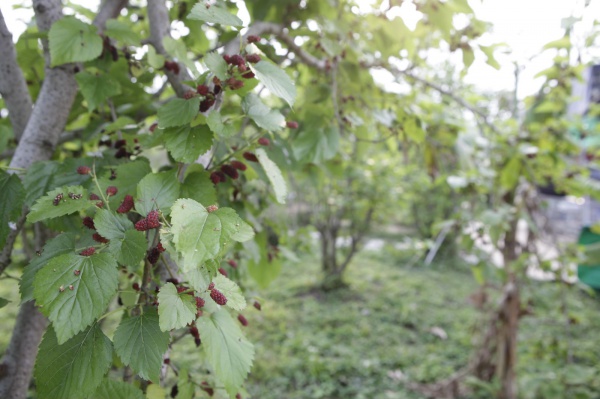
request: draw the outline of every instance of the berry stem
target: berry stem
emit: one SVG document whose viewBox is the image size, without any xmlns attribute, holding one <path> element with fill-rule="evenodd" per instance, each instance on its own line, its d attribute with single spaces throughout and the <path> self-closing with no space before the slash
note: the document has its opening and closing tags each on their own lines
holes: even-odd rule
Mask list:
<svg viewBox="0 0 600 399">
<path fill-rule="evenodd" d="M 95 159 L 92 165 L 92 178 L 98 190 L 103 202 L 106 206 L 109 211 L 110 211 L 110 206 L 108 201 L 104 194 L 104 193 L 99 184 L 95 170 Z"/>
</svg>

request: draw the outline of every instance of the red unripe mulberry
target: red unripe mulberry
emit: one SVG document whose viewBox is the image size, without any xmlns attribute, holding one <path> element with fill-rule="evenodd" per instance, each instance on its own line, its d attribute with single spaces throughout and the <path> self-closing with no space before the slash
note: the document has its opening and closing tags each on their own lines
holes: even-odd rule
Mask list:
<svg viewBox="0 0 600 399">
<path fill-rule="evenodd" d="M 287 121 L 286 124 L 287 127 L 293 129 L 297 129 L 298 127 L 298 123 L 295 121 Z"/>
<path fill-rule="evenodd" d="M 205 96 L 208 94 L 209 90 L 208 86 L 204 85 L 198 85 L 197 88 L 197 93 L 203 96 Z"/>
<path fill-rule="evenodd" d="M 95 230 L 95 227 L 93 219 L 89 216 L 87 216 L 83 218 L 82 222 L 84 226 L 90 229 Z"/>
<path fill-rule="evenodd" d="M 212 387 L 210 387 L 206 381 L 203 381 L 201 384 L 201 389 L 205 391 L 208 395 L 212 397 L 214 395 L 214 391 Z"/>
<path fill-rule="evenodd" d="M 232 259 L 231 259 L 226 262 L 233 268 L 237 268 L 238 265 L 236 261 Z"/>
<path fill-rule="evenodd" d="M 241 171 L 245 171 L 247 168 L 247 166 L 243 163 L 239 161 L 235 160 L 231 162 L 231 166 L 232 166 L 236 169 Z"/>
<path fill-rule="evenodd" d="M 219 268 L 218 270 L 220 274 L 221 274 L 226 277 L 228 277 L 228 274 L 226 270 L 222 268 Z"/>
<path fill-rule="evenodd" d="M 247 38 L 247 42 L 250 43 L 255 43 L 260 41 L 261 39 L 261 37 L 256 35 L 249 35 Z"/>
<path fill-rule="evenodd" d="M 245 64 L 245 60 L 240 55 L 236 54 L 236 55 L 231 56 L 229 60 L 229 63 L 237 66 L 243 65 Z"/>
<path fill-rule="evenodd" d="M 237 169 L 231 165 L 227 164 L 221 166 L 221 171 L 231 178 L 235 180 L 236 179 L 238 179 L 239 175 Z"/>
<path fill-rule="evenodd" d="M 101 243 L 108 243 L 109 241 L 109 240 L 102 236 L 98 233 L 94 233 L 92 237 L 94 241 Z"/>
<path fill-rule="evenodd" d="M 246 152 L 244 152 L 243 155 L 244 159 L 245 159 L 251 162 L 259 162 L 258 159 L 254 153 Z"/>
<path fill-rule="evenodd" d="M 107 196 L 113 196 L 117 194 L 118 190 L 115 186 L 109 186 L 108 188 L 107 186 L 106 192 Z"/>
<path fill-rule="evenodd" d="M 154 210 L 153 210 L 148 213 L 147 217 L 148 225 L 149 229 L 157 228 L 160 227 L 159 215 L 158 211 Z"/>
<path fill-rule="evenodd" d="M 92 193 L 91 195 L 90 193 L 89 199 L 92 200 L 98 200 L 101 198 L 96 194 Z"/>
<path fill-rule="evenodd" d="M 205 304 L 205 302 L 203 298 L 199 297 L 195 297 L 196 305 L 198 309 L 203 307 Z"/>
<path fill-rule="evenodd" d="M 258 63 L 261 59 L 261 57 L 257 54 L 250 54 L 246 55 L 246 61 L 250 63 Z"/>
<path fill-rule="evenodd" d="M 208 290 L 213 290 L 214 288 L 214 284 L 215 283 L 211 282 L 208 287 Z"/>
<path fill-rule="evenodd" d="M 90 256 L 94 254 L 96 250 L 96 248 L 94 247 L 90 247 L 80 252 L 80 255 L 85 256 Z"/>
<path fill-rule="evenodd" d="M 134 225 L 135 229 L 139 231 L 145 231 L 149 230 L 148 225 L 148 221 L 145 219 L 141 219 Z"/>
<path fill-rule="evenodd" d="M 245 79 L 250 79 L 255 77 L 255 75 L 252 71 L 248 71 L 244 73 L 241 76 Z"/>
<path fill-rule="evenodd" d="M 255 301 L 253 305 L 257 310 L 261 311 L 261 304 L 257 301 Z"/>
<path fill-rule="evenodd" d="M 135 282 L 137 283 L 133 283 L 132 286 L 132 288 L 136 291 L 140 291 L 140 288 L 139 283 Z"/>
<path fill-rule="evenodd" d="M 238 317 L 239 322 L 244 326 L 248 326 L 248 322 L 246 318 L 241 314 L 239 314 Z"/>
<path fill-rule="evenodd" d="M 268 138 L 262 137 L 257 140 L 257 141 L 260 145 L 265 146 L 269 146 L 270 144 L 270 140 Z"/>
<path fill-rule="evenodd" d="M 79 166 L 77 169 L 77 173 L 81 175 L 85 175 L 89 174 L 91 170 L 90 167 L 86 166 Z"/>
<path fill-rule="evenodd" d="M 224 305 L 227 303 L 227 299 L 224 294 L 223 294 L 218 290 L 213 288 L 210 293 L 211 298 L 218 304 L 223 306 Z"/>
<path fill-rule="evenodd" d="M 132 196 L 130 195 L 126 195 L 124 199 L 120 205 L 117 210 L 117 213 L 126 213 L 130 211 L 134 206 L 134 201 Z"/>
</svg>

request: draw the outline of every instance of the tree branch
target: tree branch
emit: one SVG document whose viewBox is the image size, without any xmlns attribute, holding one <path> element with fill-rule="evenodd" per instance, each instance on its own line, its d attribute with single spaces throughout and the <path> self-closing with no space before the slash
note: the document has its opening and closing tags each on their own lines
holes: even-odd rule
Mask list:
<svg viewBox="0 0 600 399">
<path fill-rule="evenodd" d="M 14 133 L 15 139 L 19 141 L 24 131 L 32 111 L 32 102 L 23 73 L 17 62 L 17 57 L 11 34 L 7 27 L 1 9 L 0 12 L 0 93 L 7 107 Z"/>
<path fill-rule="evenodd" d="M 93 22 L 98 29 L 98 33 L 101 34 L 103 33 L 105 27 L 106 21 L 110 19 L 117 18 L 122 10 L 127 4 L 129 0 L 103 0 L 103 1 Z"/>
</svg>

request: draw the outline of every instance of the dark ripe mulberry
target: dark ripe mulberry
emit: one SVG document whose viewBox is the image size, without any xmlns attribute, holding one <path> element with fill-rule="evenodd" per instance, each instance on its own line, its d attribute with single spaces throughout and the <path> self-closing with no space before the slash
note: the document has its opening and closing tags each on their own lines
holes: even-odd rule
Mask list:
<svg viewBox="0 0 600 399">
<path fill-rule="evenodd" d="M 257 143 L 263 146 L 269 146 L 270 144 L 270 140 L 268 138 L 262 137 L 258 139 Z"/>
<path fill-rule="evenodd" d="M 140 291 L 140 287 L 139 283 L 135 282 L 137 283 L 133 283 L 132 286 L 132 288 L 136 291 Z"/>
<path fill-rule="evenodd" d="M 91 169 L 90 167 L 86 166 L 79 166 L 77 169 L 77 173 L 81 175 L 86 175 L 90 173 Z"/>
<path fill-rule="evenodd" d="M 163 363 L 169 365 L 170 363 L 170 358 L 165 358 L 163 361 Z"/>
<path fill-rule="evenodd" d="M 154 210 L 153 210 L 148 213 L 148 214 L 146 218 L 148 222 L 148 228 L 151 229 L 160 227 L 159 215 L 158 211 Z"/>
<path fill-rule="evenodd" d="M 297 129 L 298 127 L 298 123 L 295 121 L 287 121 L 286 124 L 287 127 L 291 129 Z"/>
<path fill-rule="evenodd" d="M 96 248 L 94 247 L 89 247 L 80 252 L 80 255 L 85 256 L 90 256 L 94 254 L 96 250 Z"/>
<path fill-rule="evenodd" d="M 198 309 L 203 307 L 205 304 L 205 302 L 203 298 L 199 297 L 195 297 L 196 305 Z"/>
<path fill-rule="evenodd" d="M 211 398 L 214 394 L 214 391 L 212 387 L 210 387 L 208 383 L 205 381 L 203 381 L 200 386 L 202 390 L 204 390 Z"/>
<path fill-rule="evenodd" d="M 159 248 L 154 247 L 148 251 L 147 259 L 149 263 L 154 265 L 155 264 L 158 262 L 160 255 L 160 251 L 157 249 Z"/>
<path fill-rule="evenodd" d="M 245 79 L 251 79 L 255 77 L 255 75 L 252 71 L 248 71 L 240 75 Z"/>
<path fill-rule="evenodd" d="M 166 249 L 163 246 L 161 242 L 160 241 L 156 247 L 157 249 L 160 253 L 165 252 Z"/>
<path fill-rule="evenodd" d="M 215 100 L 211 98 L 207 98 L 201 102 L 199 107 L 199 111 L 201 112 L 205 112 L 207 111 L 215 104 Z"/>
<path fill-rule="evenodd" d="M 238 321 L 244 326 L 248 326 L 248 322 L 246 318 L 241 314 L 239 314 L 238 317 Z"/>
<path fill-rule="evenodd" d="M 256 35 L 249 35 L 247 38 L 247 42 L 250 43 L 256 43 L 260 41 L 261 39 L 261 37 Z"/>
<path fill-rule="evenodd" d="M 171 390 L 170 394 L 171 398 L 176 398 L 179 392 L 178 389 L 178 385 L 174 385 Z"/>
<path fill-rule="evenodd" d="M 202 341 L 201 340 L 199 337 L 198 338 L 194 338 L 194 340 L 196 347 L 199 347 L 200 346 Z"/>
<path fill-rule="evenodd" d="M 243 155 L 244 159 L 245 159 L 251 162 L 259 162 L 258 159 L 254 153 L 248 152 L 244 152 Z"/>
<path fill-rule="evenodd" d="M 231 162 L 231 166 L 238 170 L 243 171 L 245 171 L 247 168 L 247 166 L 243 163 L 239 161 L 235 160 Z"/>
<path fill-rule="evenodd" d="M 256 54 L 250 54 L 246 55 L 246 61 L 250 63 L 258 63 L 261 59 L 260 55 Z"/>
<path fill-rule="evenodd" d="M 227 164 L 223 164 L 220 168 L 222 172 L 234 180 L 239 178 L 239 175 L 237 169 L 231 165 Z"/>
<path fill-rule="evenodd" d="M 87 216 L 83 218 L 82 222 L 84 226 L 92 230 L 95 230 L 95 227 L 93 219 L 89 216 Z"/>
<path fill-rule="evenodd" d="M 157 123 L 153 123 L 149 128 L 150 133 L 151 132 L 154 132 L 158 125 Z"/>
<path fill-rule="evenodd" d="M 117 194 L 118 190 L 115 186 L 109 186 L 108 188 L 107 186 L 106 192 L 107 196 L 113 196 Z"/>
<path fill-rule="evenodd" d="M 126 146 L 126 141 L 125 139 L 121 139 L 114 142 L 114 148 L 120 148 Z"/>
<path fill-rule="evenodd" d="M 165 281 L 168 283 L 169 283 L 169 282 L 175 285 L 178 285 L 179 284 L 179 280 L 175 278 L 170 278 Z"/>
<path fill-rule="evenodd" d="M 228 64 L 231 64 L 231 57 L 229 55 L 225 54 L 222 57 L 224 61 Z"/>
<path fill-rule="evenodd" d="M 241 394 L 239 393 L 237 393 L 235 397 L 235 399 L 242 399 Z"/>
<path fill-rule="evenodd" d="M 220 82 L 217 86 L 217 83 L 213 89 L 214 96 L 215 95 L 216 95 L 220 93 L 222 89 L 221 84 L 220 86 Z"/>
<path fill-rule="evenodd" d="M 102 236 L 98 233 L 94 233 L 92 237 L 94 241 L 101 243 L 105 243 L 104 244 L 109 242 L 109 240 Z"/>
<path fill-rule="evenodd" d="M 228 277 L 228 274 L 226 270 L 222 268 L 219 268 L 218 270 L 220 274 L 221 274 L 226 277 Z"/>
<path fill-rule="evenodd" d="M 130 211 L 134 206 L 134 201 L 132 196 L 130 195 L 126 195 L 117 210 L 117 213 L 126 213 Z"/>
<path fill-rule="evenodd" d="M 91 195 L 90 193 L 89 199 L 92 200 L 100 200 L 100 197 L 96 194 L 92 193 Z"/>
<path fill-rule="evenodd" d="M 118 149 L 115 154 L 115 158 L 119 159 L 128 157 L 132 154 L 128 152 L 125 147 L 122 147 Z"/>
<path fill-rule="evenodd" d="M 237 54 L 232 56 L 231 56 L 229 60 L 229 63 L 237 66 L 244 65 L 245 63 L 245 61 L 243 57 Z"/>
<path fill-rule="evenodd" d="M 213 288 L 210 293 L 211 298 L 218 304 L 223 306 L 224 305 L 227 303 L 227 299 L 224 294 L 223 294 L 218 290 Z"/>
<path fill-rule="evenodd" d="M 204 85 L 198 85 L 197 88 L 197 93 L 203 96 L 205 96 L 208 94 L 209 90 L 208 86 Z"/>
<path fill-rule="evenodd" d="M 218 172 L 212 172 L 210 176 L 210 179 L 215 186 L 221 182 L 220 176 L 216 173 Z"/>
<path fill-rule="evenodd" d="M 255 301 L 253 305 L 257 310 L 261 311 L 261 304 L 257 301 Z"/>
<path fill-rule="evenodd" d="M 196 338 L 199 338 L 199 332 L 196 326 L 191 326 L 189 329 L 191 335 Z"/>
</svg>

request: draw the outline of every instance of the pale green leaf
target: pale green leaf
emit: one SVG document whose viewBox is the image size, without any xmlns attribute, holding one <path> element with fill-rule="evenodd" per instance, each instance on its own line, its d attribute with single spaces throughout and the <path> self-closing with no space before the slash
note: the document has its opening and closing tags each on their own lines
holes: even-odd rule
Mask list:
<svg viewBox="0 0 600 399">
<path fill-rule="evenodd" d="M 268 156 L 264 149 L 258 148 L 255 153 L 260 163 L 263 167 L 273 187 L 277 201 L 282 204 L 285 204 L 288 191 L 287 190 L 287 186 L 280 169 Z"/>
<path fill-rule="evenodd" d="M 163 67 L 165 62 L 165 57 L 162 55 L 157 53 L 153 46 L 149 45 L 148 46 L 148 51 L 147 53 L 148 63 L 151 67 L 155 69 L 159 69 Z"/>
<path fill-rule="evenodd" d="M 53 327 L 48 328 L 41 343 L 36 361 L 34 374 L 37 385 L 37 394 L 39 398 L 68 399 L 87 397 L 99 386 L 112 363 L 112 343 L 104 334 L 97 323 L 62 344 L 58 341 Z"/>
<path fill-rule="evenodd" d="M 88 326 L 105 311 L 108 304 L 116 292 L 118 284 L 118 278 L 117 263 L 111 255 L 106 253 L 101 253 L 90 256 L 82 256 L 72 253 L 68 253 L 52 258 L 37 274 L 34 281 L 34 297 L 42 312 L 52 321 L 54 329 L 61 344 Z M 78 276 L 74 270 L 79 270 Z"/>
<path fill-rule="evenodd" d="M 133 224 L 124 214 L 116 214 L 104 209 L 98 209 L 94 217 L 94 226 L 99 234 L 105 238 L 110 240 L 115 239 L 120 239 L 124 237 L 126 231 L 135 228 Z"/>
<path fill-rule="evenodd" d="M 158 110 L 158 122 L 159 128 L 163 129 L 169 127 L 176 127 L 188 124 L 195 118 L 199 111 L 200 97 L 192 97 L 194 98 L 187 99 L 177 98 L 170 101 L 162 106 Z"/>
<path fill-rule="evenodd" d="M 179 195 L 180 185 L 174 172 L 168 171 L 154 174 L 149 174 L 140 181 L 137 188 L 137 200 L 135 204 L 136 209 L 142 216 L 146 216 L 150 211 L 159 209 L 165 214 L 169 214 L 170 208 Z"/>
<path fill-rule="evenodd" d="M 214 185 L 210 179 L 210 173 L 203 171 L 196 171 L 188 174 L 185 178 L 181 186 L 181 191 L 180 198 L 190 198 L 202 204 L 212 205 L 217 203 L 217 194 Z"/>
<path fill-rule="evenodd" d="M 193 295 L 183 294 L 179 294 L 176 287 L 171 283 L 166 283 L 161 288 L 158 294 L 158 313 L 160 320 L 159 324 L 162 331 L 167 331 L 184 327 L 195 319 L 197 310 L 195 301 Z"/>
<path fill-rule="evenodd" d="M 50 219 L 84 210 L 91 206 L 95 206 L 95 201 L 88 201 L 88 192 L 80 186 L 70 186 L 57 188 L 49 192 L 44 196 L 38 199 L 36 203 L 32 207 L 27 217 L 27 222 L 34 223 L 46 219 Z M 72 199 L 68 194 L 81 195 L 80 199 Z M 62 194 L 62 199 L 55 202 L 60 194 Z"/>
<path fill-rule="evenodd" d="M 212 147 L 213 141 L 213 134 L 207 125 L 199 125 L 192 128 L 188 123 L 186 126 L 174 127 L 165 129 L 163 136 L 165 142 L 165 146 L 176 161 L 187 163 L 192 163 L 196 161 L 200 155 L 204 154 Z"/>
<path fill-rule="evenodd" d="M 91 111 L 95 110 L 100 105 L 109 98 L 117 95 L 121 93 L 121 88 L 118 82 L 112 76 L 105 74 L 92 74 L 86 71 L 82 71 L 75 75 L 76 80 L 80 90 L 87 103 L 88 110 Z"/>
<path fill-rule="evenodd" d="M 104 30 L 105 35 L 122 43 L 129 46 L 140 46 L 141 39 L 139 35 L 131 26 L 116 19 L 110 19 L 106 22 L 106 26 Z"/>
<path fill-rule="evenodd" d="M 243 221 L 240 223 L 240 227 L 238 231 L 232 235 L 232 239 L 237 242 L 244 242 L 252 239 L 255 235 L 254 229 L 247 223 Z"/>
<path fill-rule="evenodd" d="M 296 96 L 296 88 L 292 80 L 284 71 L 274 64 L 264 60 L 254 64 L 250 64 L 250 67 L 259 81 L 265 85 L 270 92 L 286 101 L 291 107 L 294 104 Z"/>
<path fill-rule="evenodd" d="M 85 23 L 71 16 L 66 16 L 53 23 L 48 34 L 51 60 L 51 66 L 55 66 L 67 63 L 76 62 L 83 62 L 92 60 L 100 56 L 103 47 L 101 38 L 96 32 L 96 27 L 92 25 Z"/>
<path fill-rule="evenodd" d="M 7 305 L 7 304 L 11 302 L 12 301 L 6 300 L 8 299 L 2 298 L 0 296 L 0 308 L 2 308 Z"/>
<path fill-rule="evenodd" d="M 213 132 L 220 137 L 226 138 L 231 137 L 236 133 L 236 130 L 229 120 L 225 120 L 222 116 L 218 110 L 212 110 L 207 117 L 207 123 L 212 132 Z"/>
<path fill-rule="evenodd" d="M 517 155 L 512 157 L 502 169 L 500 172 L 500 183 L 503 188 L 507 190 L 512 190 L 517 184 L 521 173 L 522 163 L 520 157 Z"/>
<path fill-rule="evenodd" d="M 242 101 L 242 109 L 259 127 L 271 131 L 276 131 L 281 130 L 284 124 L 285 120 L 284 116 L 279 111 L 271 109 L 263 103 L 257 95 L 253 93 L 249 93 Z"/>
<path fill-rule="evenodd" d="M 159 317 L 156 309 L 147 307 L 141 315 L 125 318 L 121 322 L 114 335 L 113 340 L 115 350 L 124 364 L 129 366 L 145 380 L 150 380 L 156 383 L 160 383 L 160 372 L 163 360 L 163 356 L 168 348 L 170 337 L 169 332 L 162 332 L 159 326 Z"/>
<path fill-rule="evenodd" d="M 109 245 L 109 250 L 120 264 L 128 266 L 135 270 L 146 254 L 147 242 L 144 233 L 133 229 L 125 230 L 123 237 L 119 238 L 111 239 Z"/>
<path fill-rule="evenodd" d="M 226 311 L 218 311 L 209 315 L 201 317 L 197 320 L 197 324 L 208 361 L 214 370 L 217 378 L 223 382 L 228 393 L 233 396 L 237 393 L 243 382 L 250 370 L 254 355 L 254 347 L 244 336 L 237 324 Z"/>
<path fill-rule="evenodd" d="M 167 395 L 167 393 L 165 389 L 156 384 L 152 384 L 147 387 L 146 394 L 146 399 L 165 399 Z"/>
<path fill-rule="evenodd" d="M 195 20 L 199 20 L 210 23 L 214 23 L 229 26 L 235 26 L 239 27 L 243 26 L 243 21 L 228 11 L 225 5 L 221 0 L 216 2 L 199 2 L 195 4 L 187 18 Z"/>
<path fill-rule="evenodd" d="M 216 258 L 231 245 L 233 235 L 239 231 L 242 221 L 232 208 L 221 208 L 216 211 L 209 213 L 203 205 L 191 199 L 180 199 L 173 205 L 171 217 L 173 240 L 175 247 L 182 255 L 184 259 L 184 271 L 196 268 L 208 260 Z"/>
<path fill-rule="evenodd" d="M 94 394 L 88 399 L 146 399 L 142 391 L 132 384 L 121 381 L 111 380 L 108 379 L 103 381 Z M 154 383 L 147 388 L 156 386 Z M 160 399 L 164 399 L 164 397 Z"/>
<path fill-rule="evenodd" d="M 215 51 L 205 54 L 203 59 L 208 69 L 216 75 L 220 80 L 224 81 L 228 79 L 228 65 L 225 61 L 222 56 Z"/>
<path fill-rule="evenodd" d="M 230 307 L 235 310 L 239 311 L 243 310 L 246 306 L 246 302 L 245 298 L 242 293 L 240 287 L 236 283 L 224 276 L 219 274 L 211 281 L 215 284 L 215 288 L 221 292 L 227 299 L 226 305 Z"/>
</svg>

